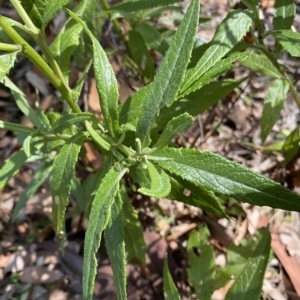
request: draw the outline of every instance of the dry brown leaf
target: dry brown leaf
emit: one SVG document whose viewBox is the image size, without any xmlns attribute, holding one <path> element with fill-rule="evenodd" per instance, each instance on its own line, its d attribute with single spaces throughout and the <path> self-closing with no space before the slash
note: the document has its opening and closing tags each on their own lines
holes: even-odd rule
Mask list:
<svg viewBox="0 0 300 300">
<path fill-rule="evenodd" d="M 273 286 L 269 280 L 264 280 L 263 286 L 262 289 L 265 295 L 270 297 L 273 300 L 286 300 L 286 297 L 274 286 Z"/>
<path fill-rule="evenodd" d="M 170 241 L 178 239 L 181 236 L 198 227 L 197 223 L 190 223 L 192 224 L 182 223 L 184 224 L 177 225 L 172 227 L 172 234 L 167 237 L 167 241 Z"/>
<path fill-rule="evenodd" d="M 274 7 L 275 0 L 263 0 L 261 1 L 261 5 L 263 8 L 267 8 Z"/>
<path fill-rule="evenodd" d="M 297 233 L 291 225 L 287 223 L 283 223 L 279 230 L 279 238 L 282 244 L 284 244 L 289 254 L 294 257 L 300 262 L 300 241 L 299 237 Z"/>
<path fill-rule="evenodd" d="M 214 292 L 212 295 L 212 299 L 215 300 L 224 300 L 227 293 L 234 281 L 235 280 L 230 280 L 225 286 L 215 291 Z"/>
<path fill-rule="evenodd" d="M 300 269 L 300 265 L 295 257 L 290 257 L 286 251 L 285 246 L 280 242 L 278 233 L 273 232 L 271 236 L 272 236 L 272 239 L 271 246 L 276 255 L 288 274 L 293 285 L 299 297 L 300 295 L 300 283 L 299 279 Z"/>
<path fill-rule="evenodd" d="M 22 250 L 14 253 L 10 256 L 10 259 L 5 269 L 6 273 L 8 272 L 12 272 L 15 273 L 24 270 L 25 265 L 28 260 L 28 254 L 26 250 Z"/>
<path fill-rule="evenodd" d="M 11 259 L 11 255 L 13 254 L 8 253 L 10 254 L 4 255 L 0 255 L 0 268 L 6 268 L 8 264 Z"/>
</svg>

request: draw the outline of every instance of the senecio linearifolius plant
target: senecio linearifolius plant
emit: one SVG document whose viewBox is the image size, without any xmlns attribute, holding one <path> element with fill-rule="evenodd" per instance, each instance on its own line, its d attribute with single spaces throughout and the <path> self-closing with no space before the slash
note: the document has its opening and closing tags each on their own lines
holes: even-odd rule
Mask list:
<svg viewBox="0 0 300 300">
<path fill-rule="evenodd" d="M 149 14 L 135 12 L 160 7 L 175 9 L 176 0 L 147 0 L 128 1 L 110 7 L 105 0 L 101 0 L 102 12 L 109 17 L 126 45 L 129 54 L 143 76 L 150 78 L 151 82 L 133 95 L 123 105 L 118 105 L 119 94 L 117 80 L 105 52 L 98 41 L 95 20 L 95 8 L 98 3 L 94 0 L 78 1 L 76 5 L 67 0 L 35 1 L 10 0 L 24 24 L 0 15 L 0 28 L 12 42 L 0 43 L 0 82 L 10 89 L 19 108 L 33 124 L 33 128 L 0 120 L 0 127 L 23 135 L 23 147 L 4 163 L 0 171 L 0 187 L 3 188 L 9 179 L 14 176 L 25 162 L 40 160 L 40 165 L 15 208 L 13 215 L 14 221 L 20 210 L 50 174 L 52 198 L 52 221 L 58 240 L 63 241 L 65 233 L 64 218 L 69 196 L 77 188 L 79 192 L 77 204 L 82 211 L 90 211 L 84 246 L 83 291 L 84 299 L 92 299 L 97 263 L 95 255 L 100 245 L 102 232 L 113 271 L 116 291 L 118 299 L 126 299 L 126 259 L 145 266 L 145 246 L 137 214 L 130 202 L 125 184 L 122 179 L 126 175 L 138 184 L 140 194 L 157 198 L 162 197 L 200 207 L 209 212 L 226 217 L 222 199 L 227 197 L 252 204 L 300 212 L 300 197 L 279 184 L 240 165 L 213 153 L 175 147 L 172 141 L 177 134 L 186 130 L 194 123 L 194 116 L 202 112 L 239 85 L 243 80 L 225 79 L 221 81 L 215 81 L 222 74 L 233 68 L 232 63 L 237 61 L 254 70 L 271 76 L 274 80 L 269 90 L 265 104 L 266 111 L 270 110 L 275 114 L 264 113 L 262 121 L 262 138 L 266 138 L 278 117 L 287 93 L 291 92 L 296 102 L 299 103 L 298 95 L 285 70 L 277 61 L 277 55 L 284 49 L 294 56 L 299 56 L 299 34 L 290 30 L 295 14 L 294 1 L 275 1 L 274 31 L 266 32 L 258 13 L 258 0 L 244 0 L 245 10 L 231 10 L 218 27 L 212 41 L 193 50 L 198 25 L 200 0 L 192 0 L 180 25 L 169 45 L 162 42 L 156 47 L 165 55 L 154 78 L 150 66 L 147 73 L 139 60 L 134 61 L 134 45 L 140 45 L 144 58 L 149 59 L 147 36 Z M 20 55 L 27 57 L 45 76 L 60 94 L 68 109 L 62 114 L 31 109 L 22 91 L 6 76 Z M 259 299 L 265 270 L 270 249 L 270 235 L 267 229 L 262 231 L 257 246 L 227 294 L 227 299 L 240 299 L 241 295 L 251 294 L 249 299 Z M 100 151 L 103 158 L 103 166 L 80 185 L 74 174 L 77 160 L 84 142 L 92 143 Z M 104 120 L 103 123 L 91 113 L 82 111 L 77 102 L 91 63 L 92 62 Z M 68 86 L 71 56 L 79 56 L 83 49 L 92 55 L 73 90 Z M 47 25 L 60 9 L 64 9 L 68 19 L 49 47 L 45 39 Z M 164 275 L 166 299 L 180 299 L 165 262 Z M 115 15 L 131 20 L 138 17 L 140 22 L 133 22 L 128 38 L 124 33 Z M 277 53 L 271 53 L 264 43 L 265 35 L 273 35 L 276 41 Z M 251 44 L 244 43 L 243 38 L 248 31 L 255 41 Z M 38 54 L 31 44 L 31 38 L 43 54 Z M 192 192 L 188 197 L 183 193 L 186 187 Z M 159 10 L 151 10 L 151 16 L 157 14 Z M 192 249 L 193 237 L 188 247 Z"/>
</svg>

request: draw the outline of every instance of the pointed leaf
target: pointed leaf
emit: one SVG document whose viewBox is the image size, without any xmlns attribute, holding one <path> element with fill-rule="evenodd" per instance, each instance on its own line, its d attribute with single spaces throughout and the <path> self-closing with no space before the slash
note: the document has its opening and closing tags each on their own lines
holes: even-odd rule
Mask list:
<svg viewBox="0 0 300 300">
<path fill-rule="evenodd" d="M 14 52 L 3 54 L 0 55 L 0 79 L 1 81 L 4 77 L 4 76 L 8 74 L 10 70 L 14 65 L 18 52 L 19 51 L 16 51 Z"/>
<path fill-rule="evenodd" d="M 247 67 L 248 67 L 254 71 L 260 73 L 267 75 L 269 75 L 276 78 L 281 78 L 282 76 L 280 73 L 270 61 L 266 56 L 257 54 L 256 53 L 252 53 L 249 57 L 239 62 L 243 65 Z"/>
<path fill-rule="evenodd" d="M 224 210 L 221 205 L 220 199 L 212 192 L 201 187 L 196 186 L 178 177 L 173 175 L 174 177 L 171 178 L 171 189 L 170 193 L 166 197 L 167 199 L 174 200 L 203 209 L 204 211 L 212 213 L 219 216 L 226 217 L 226 214 Z M 186 195 L 186 191 L 190 191 L 190 195 Z"/>
<path fill-rule="evenodd" d="M 50 180 L 52 196 L 52 215 L 54 227 L 55 232 L 58 238 L 62 237 L 64 233 L 64 218 L 65 212 L 68 202 L 71 186 L 71 182 L 74 175 L 75 166 L 77 161 L 78 155 L 83 142 L 83 137 L 80 133 L 70 141 L 64 145 L 54 159 L 53 170 L 51 174 L 51 180 Z"/>
<path fill-rule="evenodd" d="M 127 255 L 127 262 L 135 264 L 139 264 L 144 267 L 146 266 L 146 246 L 145 241 L 143 235 L 143 229 L 136 210 L 132 205 L 130 200 L 124 188 L 120 190 L 120 194 L 122 198 L 123 202 L 123 216 L 124 214 L 123 222 L 125 238 L 125 242 Z"/>
<path fill-rule="evenodd" d="M 54 163 L 51 161 L 44 161 L 35 172 L 30 182 L 26 187 L 19 200 L 14 208 L 12 216 L 12 220 L 14 223 L 16 219 L 18 214 L 21 210 L 26 204 L 29 199 L 35 194 L 38 189 L 45 181 L 49 175 L 52 169 L 52 165 Z"/>
<path fill-rule="evenodd" d="M 52 1 L 47 1 L 47 3 L 45 7 L 42 19 L 42 28 L 44 29 L 49 21 L 52 19 L 56 12 L 69 2 L 71 0 L 50 0 Z"/>
<path fill-rule="evenodd" d="M 126 300 L 126 261 L 125 250 L 124 235 L 123 218 L 122 207 L 123 203 L 121 197 L 119 193 L 117 193 L 116 198 L 114 202 L 111 207 L 111 212 L 107 227 L 104 232 L 105 244 L 113 272 L 114 282 L 117 296 L 118 300 Z"/>
<path fill-rule="evenodd" d="M 208 84 L 196 91 L 175 102 L 170 108 L 166 107 L 162 109 L 158 118 L 157 123 L 159 128 L 164 128 L 169 121 L 175 116 L 186 112 L 194 116 L 202 113 L 209 108 L 214 105 L 220 100 L 231 92 L 241 84 L 246 78 L 239 80 L 226 79 L 221 81 L 216 82 L 212 82 Z"/>
<path fill-rule="evenodd" d="M 129 123 L 136 127 L 138 119 L 138 117 L 142 114 L 143 110 L 143 102 L 146 97 L 151 89 L 152 83 L 150 83 L 142 88 L 137 92 L 131 96 L 126 100 L 124 104 L 120 105 L 119 110 L 119 116 L 120 124 L 125 124 Z"/>
<path fill-rule="evenodd" d="M 167 256 L 164 260 L 163 275 L 163 280 L 164 292 L 165 300 L 179 300 L 181 299 L 177 289 L 175 285 L 169 270 L 168 265 L 168 261 Z"/>
<path fill-rule="evenodd" d="M 96 117 L 91 113 L 87 112 L 81 112 L 83 113 L 69 114 L 64 116 L 60 118 L 55 122 L 54 129 L 54 133 L 59 133 L 63 131 L 64 129 L 68 128 L 72 125 L 79 123 L 83 121 L 97 122 L 98 121 Z"/>
<path fill-rule="evenodd" d="M 275 15 L 273 21 L 273 29 L 275 30 L 290 29 L 293 24 L 294 19 L 296 10 L 294 0 L 276 0 L 274 4 L 275 11 Z"/>
<path fill-rule="evenodd" d="M 3 121 L 0 120 L 0 129 L 4 129 L 9 130 L 16 132 L 28 134 L 33 134 L 37 131 L 36 130 L 30 127 L 29 127 L 19 124 Z"/>
<path fill-rule="evenodd" d="M 253 9 L 251 10 L 257 9 L 258 3 L 259 5 L 259 0 L 242 0 L 242 2 L 248 7 L 246 8 Z"/>
<path fill-rule="evenodd" d="M 142 187 L 138 189 L 139 192 L 145 195 L 157 198 L 162 198 L 169 194 L 171 189 L 170 180 L 167 174 L 162 170 L 158 167 L 154 165 L 150 162 L 148 162 L 148 166 L 146 170 L 139 165 L 135 166 L 132 170 L 134 172 L 133 179 L 137 181 L 140 185 Z"/>
<path fill-rule="evenodd" d="M 237 246 L 233 244 L 229 245 L 226 250 L 226 265 L 218 269 L 216 273 L 214 285 L 214 290 L 219 289 L 227 284 L 232 278 L 232 277 L 236 278 L 241 273 L 244 268 L 248 258 L 251 257 L 255 249 L 258 244 L 257 238 L 260 238 L 257 233 L 253 240 L 248 238 L 241 241 L 241 245 Z"/>
<path fill-rule="evenodd" d="M 144 22 L 141 23 L 136 26 L 136 29 L 142 36 L 147 46 L 160 52 L 163 56 L 167 50 L 169 46 L 167 42 L 163 39 L 161 33 L 153 26 Z"/>
<path fill-rule="evenodd" d="M 111 207 L 114 201 L 114 199 L 119 188 L 119 182 L 123 176 L 127 171 L 127 169 L 120 169 L 114 166 L 113 166 L 103 179 L 96 193 L 92 204 L 87 231 L 86 232 L 84 246 L 83 279 L 83 295 L 84 299 L 92 299 L 94 288 L 95 274 L 96 276 L 97 261 L 95 255 L 100 245 L 102 232 L 106 227 L 110 217 Z"/>
<path fill-rule="evenodd" d="M 181 91 L 187 94 L 195 90 L 194 83 L 208 70 L 213 66 L 232 49 L 243 37 L 247 32 L 251 26 L 252 22 L 251 14 L 247 11 L 239 11 L 231 10 L 226 17 L 222 22 L 217 28 L 216 32 L 211 42 L 211 46 L 206 50 L 204 54 L 200 59 L 195 67 L 187 71 L 184 83 L 181 88 Z"/>
<path fill-rule="evenodd" d="M 158 113 L 160 108 L 165 105 L 169 105 L 174 101 L 184 76 L 184 72 L 188 64 L 195 37 L 198 21 L 200 4 L 198 0 L 192 1 L 184 18 L 172 41 L 172 42 L 160 66 L 160 68 L 153 82 L 147 92 L 145 99 L 143 99 L 143 110 L 138 122 L 137 131 L 137 136 L 144 145 L 152 126 L 152 124 Z"/>
<path fill-rule="evenodd" d="M 157 141 L 152 147 L 152 148 L 156 148 L 158 149 L 162 148 L 170 143 L 176 135 L 177 134 L 186 130 L 193 125 L 194 121 L 194 118 L 190 115 L 187 112 L 176 117 L 169 121 L 165 128 L 159 137 Z"/>
<path fill-rule="evenodd" d="M 126 1 L 125 3 L 121 3 L 113 6 L 109 9 L 112 10 L 122 12 L 133 12 L 137 11 L 156 7 L 160 6 L 164 6 L 180 2 L 183 0 L 140 0 L 136 1 L 132 0 L 133 1 Z"/>
<path fill-rule="evenodd" d="M 196 185 L 204 187 L 214 192 L 231 197 L 237 200 L 261 206 L 269 206 L 275 208 L 280 208 L 293 211 L 300 211 L 300 196 L 299 196 L 275 182 L 244 167 L 237 163 L 229 161 L 219 155 L 208 152 L 203 152 L 191 149 L 174 149 L 166 147 L 152 154 L 158 159 L 156 163 L 173 174 L 175 174 Z"/>
<path fill-rule="evenodd" d="M 30 135 L 28 135 L 25 139 L 23 143 L 23 148 L 28 158 L 31 156 L 31 144 L 32 136 Z"/>
<path fill-rule="evenodd" d="M 213 291 L 213 284 L 215 273 L 215 260 L 213 247 L 209 243 L 209 239 L 210 233 L 206 227 L 202 226 L 199 230 L 194 230 L 190 233 L 188 241 L 187 249 L 188 255 L 188 263 L 190 267 L 187 269 L 188 277 L 189 281 L 194 288 L 198 299 L 210 299 Z M 199 255 L 196 254 L 195 249 L 199 249 L 198 251 Z"/>
<path fill-rule="evenodd" d="M 68 80 L 70 71 L 70 59 L 74 51 L 79 44 L 79 38 L 82 31 L 82 25 L 77 23 L 72 26 L 64 31 L 60 31 L 56 37 L 50 48 L 58 64 L 61 69 L 65 79 Z"/>
<path fill-rule="evenodd" d="M 271 33 L 275 38 L 276 42 L 278 42 L 289 54 L 293 56 L 300 57 L 300 50 L 299 46 L 300 40 L 300 35 L 298 32 L 294 32 L 291 30 L 275 30 L 277 31 L 272 31 Z"/>
<path fill-rule="evenodd" d="M 146 46 L 143 38 L 140 33 L 137 32 L 133 30 L 129 30 L 129 36 L 128 47 L 130 55 L 134 62 L 137 64 L 138 68 L 142 75 L 152 80 L 155 74 L 154 64 L 153 63 L 152 58 Z"/>
<path fill-rule="evenodd" d="M 254 252 L 247 262 L 243 270 L 236 279 L 226 295 L 225 300 L 259 300 L 261 295 L 261 291 L 263 283 L 264 278 L 264 274 L 268 263 L 268 259 L 270 251 L 271 245 L 271 239 L 269 230 L 270 229 L 266 228 L 261 231 L 261 237 L 257 246 Z"/>
<path fill-rule="evenodd" d="M 300 126 L 297 126 L 289 135 L 284 142 L 282 149 L 282 150 L 284 153 L 284 165 L 286 165 L 299 153 L 300 147 Z"/>
<path fill-rule="evenodd" d="M 23 7 L 37 28 L 41 28 L 42 24 L 42 16 L 44 12 L 45 8 L 47 4 L 47 1 L 41 0 L 22 0 L 21 2 Z"/>
<path fill-rule="evenodd" d="M 2 83 L 7 87 L 10 88 L 12 94 L 16 101 L 16 103 L 19 108 L 22 112 L 34 125 L 36 127 L 39 129 L 43 127 L 44 123 L 39 119 L 37 115 L 34 111 L 29 105 L 26 99 L 24 94 L 8 77 L 4 77 L 1 82 Z"/>
<path fill-rule="evenodd" d="M 247 58 L 253 52 L 251 51 L 244 51 L 246 52 L 239 53 L 235 53 L 226 58 L 221 60 L 215 65 L 211 68 L 193 84 L 193 90 L 197 90 L 216 79 L 220 76 L 226 72 L 227 72 L 233 68 L 233 64 L 232 63 L 238 60 L 242 61 L 243 60 Z M 177 98 L 182 98 L 187 95 L 191 93 L 190 89 L 182 94 L 179 94 Z"/>
<path fill-rule="evenodd" d="M 109 132 L 115 137 L 116 137 L 118 130 L 119 125 L 118 120 L 118 100 L 119 94 L 117 81 L 113 70 L 110 64 L 107 56 L 105 52 L 98 41 L 93 35 L 82 20 L 71 11 L 67 9 L 67 11 L 77 22 L 81 24 L 92 41 L 93 45 L 93 52 L 94 66 L 96 82 L 97 90 L 101 99 L 100 103 L 101 107 Z"/>
<path fill-rule="evenodd" d="M 3 166 L 1 166 L 0 171 L 0 189 L 3 188 L 8 181 L 10 179 L 18 172 L 21 167 L 26 161 L 28 157 L 23 149 L 21 149 L 8 159 L 5 162 Z"/>
<path fill-rule="evenodd" d="M 271 86 L 269 88 L 267 92 L 266 99 L 265 97 L 261 123 L 261 133 L 262 141 L 265 141 L 279 117 L 288 93 L 289 87 L 288 82 L 283 79 L 275 79 Z"/>
</svg>

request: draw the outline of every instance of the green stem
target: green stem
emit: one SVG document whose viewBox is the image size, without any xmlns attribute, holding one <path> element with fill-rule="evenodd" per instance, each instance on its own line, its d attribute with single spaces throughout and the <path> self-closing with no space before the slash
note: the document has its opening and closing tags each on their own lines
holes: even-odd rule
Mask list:
<svg viewBox="0 0 300 300">
<path fill-rule="evenodd" d="M 17 51 L 21 50 L 21 47 L 18 45 L 3 43 L 0 42 L 0 51 L 11 52 Z"/>
<path fill-rule="evenodd" d="M 64 140 L 66 141 L 70 140 L 73 136 L 72 135 L 62 134 L 52 134 L 48 135 L 43 135 L 44 138 L 48 141 Z"/>
<path fill-rule="evenodd" d="M 44 33 L 39 30 L 33 23 L 27 13 L 24 9 L 19 0 L 11 0 L 12 3 L 27 27 L 29 29 L 32 36 L 41 49 L 46 59 L 46 60 L 50 65 L 52 69 L 56 76 L 60 79 L 62 83 L 65 87 L 66 92 L 69 94 L 66 98 L 66 100 L 73 97 L 71 97 L 71 92 L 67 83 L 66 82 L 61 70 L 53 56 L 53 55 L 47 44 L 45 40 Z"/>
<path fill-rule="evenodd" d="M 39 54 L 24 40 L 2 16 L 0 16 L 0 26 L 9 36 L 14 42 L 22 47 L 22 52 L 29 60 L 33 62 L 38 68 L 61 94 L 71 108 L 74 113 L 78 113 L 82 111 L 81 110 L 78 105 L 74 100 L 70 88 L 64 84 L 61 79 L 56 76 L 51 68 Z"/>
<path fill-rule="evenodd" d="M 33 34 L 34 35 L 38 35 L 40 31 L 33 23 L 27 13 L 24 9 L 19 0 L 11 0 L 11 2 L 16 10 L 20 16 L 21 18 L 24 22 L 28 29 L 30 29 Z"/>
<path fill-rule="evenodd" d="M 116 148 L 127 156 L 133 156 L 137 153 L 134 150 L 122 144 L 116 144 L 116 143 L 110 136 L 103 134 L 101 134 L 102 139 L 104 140 L 111 145 L 115 145 Z"/>
<path fill-rule="evenodd" d="M 93 128 L 91 124 L 87 121 L 85 121 L 85 126 L 90 135 L 96 144 L 102 149 L 109 151 L 111 147 L 109 143 L 104 140 Z"/>
<path fill-rule="evenodd" d="M 290 78 L 282 68 L 275 58 L 274 57 L 269 51 L 266 47 L 265 45 L 259 45 L 257 46 L 264 54 L 276 68 L 280 73 L 284 79 L 288 81 L 290 91 L 298 107 L 300 108 L 300 100 L 298 96 L 298 94 Z"/>
</svg>

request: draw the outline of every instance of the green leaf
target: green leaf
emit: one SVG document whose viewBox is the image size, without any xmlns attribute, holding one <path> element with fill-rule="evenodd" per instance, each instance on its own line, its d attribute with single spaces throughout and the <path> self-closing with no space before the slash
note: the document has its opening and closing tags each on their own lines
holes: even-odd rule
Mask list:
<svg viewBox="0 0 300 300">
<path fill-rule="evenodd" d="M 75 136 L 62 147 L 59 152 L 56 156 L 54 160 L 53 169 L 50 182 L 51 186 L 52 198 L 52 210 L 53 226 L 56 234 L 58 238 L 63 237 L 64 233 L 64 218 L 65 212 L 68 202 L 71 186 L 72 179 L 74 175 L 75 166 L 77 161 L 78 155 L 83 142 L 83 134 L 79 134 Z"/>
<path fill-rule="evenodd" d="M 284 142 L 282 149 L 284 153 L 284 165 L 286 165 L 299 153 L 300 145 L 300 126 L 298 126 L 291 132 Z"/>
<path fill-rule="evenodd" d="M 18 214 L 22 208 L 26 205 L 27 201 L 35 194 L 38 189 L 45 181 L 49 175 L 52 169 L 52 166 L 53 162 L 51 161 L 44 161 L 38 168 L 35 172 L 32 179 L 25 189 L 13 210 L 12 219 L 13 222 L 15 222 Z"/>
<path fill-rule="evenodd" d="M 232 49 L 243 37 L 249 29 L 252 23 L 252 19 L 251 14 L 247 11 L 239 11 L 231 10 L 221 24 L 217 27 L 216 32 L 210 44 L 212 45 L 207 49 L 194 68 L 188 70 L 186 73 L 184 84 L 182 85 L 181 90 L 185 95 L 195 90 L 197 86 L 194 87 L 194 83 L 213 66 Z"/>
<path fill-rule="evenodd" d="M 208 84 L 196 91 L 175 102 L 170 108 L 164 107 L 161 111 L 159 116 L 157 120 L 158 128 L 164 128 L 169 121 L 175 116 L 186 112 L 194 116 L 202 113 L 209 108 L 217 103 L 221 99 L 227 95 L 241 84 L 246 78 L 240 80 L 224 79 L 226 80 L 216 82 L 212 82 Z"/>
<path fill-rule="evenodd" d="M 243 270 L 248 258 L 252 255 L 258 243 L 256 235 L 253 239 L 243 239 L 239 246 L 232 244 L 227 247 L 226 256 L 226 265 L 222 267 L 217 270 L 214 282 L 214 290 L 220 289 L 226 285 L 234 275 L 235 279 Z"/>
<path fill-rule="evenodd" d="M 176 135 L 177 134 L 186 130 L 191 126 L 192 126 L 194 122 L 194 118 L 190 115 L 188 113 L 184 113 L 170 120 L 159 137 L 157 141 L 152 147 L 152 148 L 156 148 L 158 149 L 162 148 L 170 143 Z"/>
<path fill-rule="evenodd" d="M 84 299 L 92 299 L 94 288 L 94 282 L 96 273 L 97 263 L 95 255 L 100 245 L 102 231 L 106 228 L 110 217 L 111 209 L 114 199 L 119 188 L 119 182 L 128 169 L 125 168 L 120 170 L 115 166 L 113 166 L 103 179 L 95 195 L 92 205 L 88 226 L 85 237 L 84 248 L 83 277 L 83 295 Z"/>
<path fill-rule="evenodd" d="M 41 28 L 42 24 L 42 15 L 44 14 L 45 6 L 47 5 L 47 1 L 41 0 L 22 0 L 21 2 L 23 7 L 37 28 Z"/>
<path fill-rule="evenodd" d="M 259 0 L 242 0 L 242 1 L 247 7 L 248 8 L 254 10 L 256 10 L 259 3 Z"/>
<path fill-rule="evenodd" d="M 70 59 L 74 51 L 79 44 L 79 38 L 82 31 L 82 25 L 77 23 L 72 26 L 64 31 L 60 31 L 56 37 L 50 48 L 58 64 L 62 71 L 62 73 L 65 79 L 68 80 L 70 72 Z"/>
<path fill-rule="evenodd" d="M 81 112 L 83 113 L 69 114 L 64 116 L 60 118 L 55 122 L 54 129 L 54 133 L 59 133 L 63 131 L 64 129 L 68 128 L 72 125 L 77 124 L 83 121 L 97 122 L 98 121 L 96 117 L 91 113 L 87 112 Z"/>
<path fill-rule="evenodd" d="M 264 275 L 268 262 L 271 244 L 271 239 L 269 231 L 269 228 L 264 228 L 261 232 L 261 237 L 257 246 L 254 252 L 247 262 L 243 270 L 236 279 L 226 295 L 225 300 L 259 300 L 261 295 L 261 291 L 263 283 Z"/>
<path fill-rule="evenodd" d="M 133 30 L 129 30 L 129 36 L 128 47 L 130 55 L 134 62 L 137 64 L 138 68 L 142 75 L 152 80 L 155 74 L 155 71 L 153 63 L 152 58 L 146 46 L 143 38 L 140 33 L 137 32 Z"/>
<path fill-rule="evenodd" d="M 298 32 L 294 32 L 291 30 L 275 30 L 277 31 L 272 31 L 271 33 L 275 38 L 276 42 L 278 42 L 289 54 L 293 56 L 300 57 L 300 50 L 299 46 L 300 40 L 300 35 Z"/>
<path fill-rule="evenodd" d="M 96 0 L 87 0 L 79 2 L 79 3 L 74 11 L 87 25 L 87 26 L 94 36 L 97 36 L 95 17 L 96 13 L 96 5 L 95 7 Z"/>
<path fill-rule="evenodd" d="M 150 83 L 142 88 L 137 92 L 128 98 L 119 108 L 119 116 L 120 124 L 125 124 L 130 123 L 134 126 L 136 126 L 138 119 L 138 118 L 141 114 L 143 110 L 143 102 L 151 88 L 152 84 L 153 83 Z"/>
<path fill-rule="evenodd" d="M 18 172 L 21 167 L 26 161 L 28 157 L 23 149 L 21 149 L 8 159 L 6 161 L 2 167 L 1 165 L 0 172 L 0 189 L 3 188 L 8 181 L 10 179 Z"/>
<path fill-rule="evenodd" d="M 213 247 L 209 243 L 209 239 L 210 233 L 206 227 L 202 226 L 199 230 L 194 230 L 190 233 L 188 241 L 187 249 L 188 255 L 188 263 L 190 267 L 187 270 L 188 277 L 189 281 L 194 288 L 196 296 L 200 299 L 210 299 L 213 291 L 213 284 L 215 273 L 215 260 Z M 199 254 L 198 256 L 194 250 L 198 249 Z"/>
<path fill-rule="evenodd" d="M 141 34 L 147 46 L 160 52 L 163 56 L 167 50 L 169 46 L 167 42 L 162 38 L 162 36 L 158 30 L 153 26 L 144 22 L 141 23 L 140 23 L 136 26 L 136 30 Z"/>
<path fill-rule="evenodd" d="M 28 135 L 25 139 L 23 143 L 23 148 L 28 158 L 31 156 L 31 146 L 32 136 L 30 135 Z"/>
<path fill-rule="evenodd" d="M 261 133 L 262 141 L 265 141 L 279 117 L 288 93 L 289 87 L 288 82 L 283 79 L 275 79 L 271 86 L 269 88 L 267 92 L 266 99 L 265 97 L 261 123 Z"/>
<path fill-rule="evenodd" d="M 133 12 L 146 9 L 162 6 L 170 5 L 175 3 L 182 2 L 182 0 L 141 0 L 137 1 L 127 1 L 124 3 L 117 4 L 111 7 L 110 10 L 122 12 Z"/>
<path fill-rule="evenodd" d="M 197 28 L 200 5 L 200 1 L 197 0 L 192 1 L 184 18 L 172 41 L 172 42 L 160 66 L 160 68 L 151 85 L 147 92 L 145 99 L 143 99 L 143 110 L 139 119 L 137 127 L 137 136 L 141 141 L 144 146 L 147 142 L 148 135 L 151 129 L 153 121 L 156 118 L 160 108 L 166 105 L 170 105 L 174 101 L 184 76 L 184 72 L 189 62 Z"/>
<path fill-rule="evenodd" d="M 118 300 L 126 300 L 126 261 L 125 252 L 124 233 L 123 220 L 122 207 L 123 203 L 121 197 L 119 193 L 117 193 L 116 198 L 114 202 L 111 207 L 111 212 L 109 220 L 106 228 L 104 232 L 105 244 L 111 265 L 113 272 L 114 281 Z"/>
<path fill-rule="evenodd" d="M 143 229 L 136 210 L 132 205 L 130 200 L 124 188 L 119 191 L 123 201 L 123 222 L 125 238 L 125 242 L 127 255 L 127 262 L 135 264 L 139 264 L 144 267 L 146 266 L 146 246 L 145 241 L 143 235 Z"/>
<path fill-rule="evenodd" d="M 181 6 L 169 5 L 171 6 L 160 7 L 156 9 L 152 10 L 146 12 L 144 20 L 145 19 L 155 19 L 160 17 L 161 15 L 162 14 L 167 11 L 175 11 L 179 12 L 183 9 L 182 8 Z"/>
<path fill-rule="evenodd" d="M 195 91 L 199 89 L 205 85 L 211 82 L 226 72 L 227 72 L 233 68 L 233 64 L 232 63 L 238 60 L 242 61 L 243 60 L 247 58 L 253 52 L 251 51 L 246 51 L 239 53 L 235 53 L 226 58 L 221 60 L 215 65 L 211 68 L 193 84 L 194 89 Z M 188 90 L 182 94 L 178 94 L 178 98 L 182 98 L 186 95 L 191 93 L 191 90 Z"/>
<path fill-rule="evenodd" d="M 275 11 L 275 15 L 273 19 L 273 29 L 275 30 L 290 29 L 293 24 L 296 9 L 295 5 L 294 0 L 276 0 L 274 4 Z"/>
<path fill-rule="evenodd" d="M 271 76 L 275 78 L 281 78 L 282 76 L 278 70 L 276 68 L 270 61 L 266 56 L 254 53 L 249 56 L 249 57 L 242 61 L 240 61 L 241 64 L 251 69 L 256 72 Z"/>
<path fill-rule="evenodd" d="M 118 88 L 118 83 L 111 65 L 105 52 L 98 41 L 93 35 L 82 20 L 71 11 L 67 9 L 67 11 L 77 22 L 81 24 L 89 36 L 92 41 L 93 45 L 93 54 L 94 66 L 96 82 L 97 90 L 101 99 L 100 103 L 104 118 L 107 124 L 108 129 L 111 134 L 115 137 L 117 136 L 119 126 L 118 119 L 118 99 L 119 95 Z"/>
<path fill-rule="evenodd" d="M 69 2 L 71 0 L 50 0 L 52 1 L 47 1 L 44 11 L 42 19 L 42 26 L 43 30 L 44 30 L 48 22 L 52 19 L 56 12 Z"/>
<path fill-rule="evenodd" d="M 148 187 L 144 186 L 138 189 L 139 192 L 145 195 L 157 198 L 162 198 L 169 194 L 171 188 L 169 176 L 160 168 L 156 166 L 149 162 L 147 163 L 148 167 L 146 171 L 147 171 L 147 176 L 148 176 L 150 180 L 150 184 Z"/>
<path fill-rule="evenodd" d="M 156 163 L 171 173 L 175 174 L 196 185 L 207 189 L 219 194 L 228 196 L 240 201 L 247 202 L 251 204 L 262 206 L 269 206 L 275 208 L 280 208 L 292 211 L 300 211 L 300 197 L 277 183 L 244 167 L 237 163 L 229 161 L 219 155 L 208 152 L 203 152 L 192 149 L 174 149 L 165 147 L 151 155 L 157 158 Z"/>
<path fill-rule="evenodd" d="M 166 256 L 164 260 L 163 274 L 163 278 L 164 294 L 165 300 L 179 300 L 181 299 L 177 289 L 175 285 L 169 270 L 168 265 L 168 260 Z"/>
<path fill-rule="evenodd" d="M 36 130 L 32 128 L 19 124 L 3 121 L 0 120 L 0 129 L 4 129 L 9 130 L 16 132 L 28 134 L 32 134 L 36 132 Z"/>
<path fill-rule="evenodd" d="M 138 191 L 143 194 L 149 196 L 157 198 L 162 198 L 169 194 L 171 189 L 170 180 L 167 174 L 162 170 L 158 167 L 154 165 L 150 162 L 147 163 L 147 168 L 143 168 L 142 166 L 138 165 L 131 168 L 131 174 L 133 178 L 141 187 Z"/>
<path fill-rule="evenodd" d="M 19 51 L 16 51 L 14 52 L 3 54 L 0 55 L 0 80 L 3 80 L 4 76 L 8 74 L 10 70 L 14 65 L 17 55 Z"/>
<path fill-rule="evenodd" d="M 33 109 L 29 106 L 28 101 L 27 101 L 23 92 L 7 77 L 4 77 L 1 81 L 6 87 L 10 88 L 12 94 L 16 101 L 16 103 L 18 107 L 22 112 L 34 125 L 36 127 L 39 129 L 44 127 L 44 122 L 37 115 Z"/>
<path fill-rule="evenodd" d="M 226 217 L 226 214 L 221 205 L 220 199 L 212 192 L 202 187 L 195 186 L 189 182 L 178 177 L 173 175 L 170 180 L 171 184 L 171 189 L 170 193 L 166 197 L 167 199 L 174 200 L 203 209 L 207 212 L 210 212 L 219 216 Z M 189 191 L 190 195 L 186 195 L 187 191 Z"/>
</svg>

